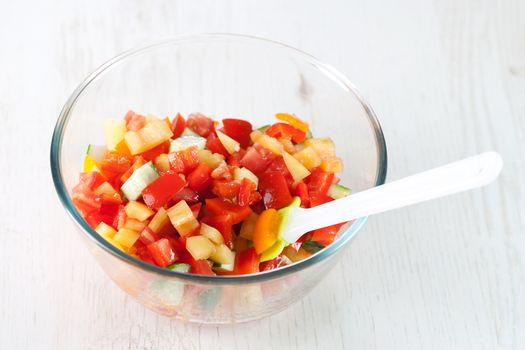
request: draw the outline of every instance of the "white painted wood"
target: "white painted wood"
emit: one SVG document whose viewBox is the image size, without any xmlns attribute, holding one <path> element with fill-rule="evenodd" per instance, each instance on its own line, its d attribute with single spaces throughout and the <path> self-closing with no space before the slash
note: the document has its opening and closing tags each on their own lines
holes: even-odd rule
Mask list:
<svg viewBox="0 0 525 350">
<path fill-rule="evenodd" d="M 196 349 L 319 349 L 525 349 L 525 151 L 525 3 L 519 0 L 323 1 L 86 1 L 22 2 L 2 0 L 0 4 L 0 146 L 4 159 L 0 180 L 0 193 L 4 201 L 0 211 L 0 326 L 1 348 L 10 349 L 160 349 L 173 348 Z M 389 149 L 389 180 L 493 148 L 502 154 L 505 164 L 500 181 L 488 188 L 372 217 L 339 264 L 312 294 L 280 314 L 251 324 L 215 327 L 183 324 L 160 317 L 135 303 L 108 280 L 73 233 L 73 226 L 56 198 L 49 174 L 48 157 L 49 143 L 55 119 L 68 95 L 85 75 L 113 55 L 141 43 L 178 34 L 211 31 L 244 33 L 279 40 L 310 52 L 347 74 L 371 102 L 383 123 Z"/>
</svg>

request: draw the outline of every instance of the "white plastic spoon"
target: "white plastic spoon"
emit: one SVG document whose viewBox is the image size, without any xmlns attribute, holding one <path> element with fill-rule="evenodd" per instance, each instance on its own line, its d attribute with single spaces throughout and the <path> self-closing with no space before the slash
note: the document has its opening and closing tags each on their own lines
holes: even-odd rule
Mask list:
<svg viewBox="0 0 525 350">
<path fill-rule="evenodd" d="M 502 160 L 499 154 L 495 152 L 487 152 L 398 180 L 393 182 L 376 187 L 309 209 L 292 206 L 281 210 L 283 215 L 279 235 L 280 239 L 288 243 L 296 242 L 305 233 L 323 227 L 406 206 L 483 186 L 488 184 L 497 178 L 502 168 Z"/>
</svg>

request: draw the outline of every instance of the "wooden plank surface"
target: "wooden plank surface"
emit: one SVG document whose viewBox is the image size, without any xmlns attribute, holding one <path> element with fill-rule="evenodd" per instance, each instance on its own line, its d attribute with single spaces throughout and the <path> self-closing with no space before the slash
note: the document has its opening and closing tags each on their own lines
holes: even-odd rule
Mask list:
<svg viewBox="0 0 525 350">
<path fill-rule="evenodd" d="M 259 349 L 386 349 L 525 349 L 525 68 L 525 2 L 518 0 L 490 1 L 461 0 L 381 1 L 85 1 L 18 2 L 1 0 L 0 11 L 0 149 L 5 158 L 0 176 L 0 193 L 4 201 L 0 211 L 0 263 L 0 338 L 4 349 Z M 487 188 L 371 218 L 336 268 L 310 295 L 278 315 L 248 324 L 215 327 L 184 324 L 155 315 L 134 302 L 109 281 L 82 245 L 54 192 L 48 165 L 49 144 L 54 123 L 66 98 L 80 80 L 101 63 L 124 50 L 157 39 L 198 32 L 235 32 L 276 39 L 311 53 L 346 73 L 373 105 L 383 125 L 389 150 L 389 180 L 492 148 L 500 152 L 506 162 L 500 182 Z"/>
</svg>

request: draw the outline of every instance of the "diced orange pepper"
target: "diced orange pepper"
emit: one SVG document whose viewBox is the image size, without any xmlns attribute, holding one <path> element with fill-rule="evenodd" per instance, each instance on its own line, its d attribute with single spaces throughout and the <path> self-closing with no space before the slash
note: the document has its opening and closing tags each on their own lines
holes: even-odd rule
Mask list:
<svg viewBox="0 0 525 350">
<path fill-rule="evenodd" d="M 277 240 L 278 230 L 280 222 L 280 216 L 276 209 L 271 208 L 264 211 L 261 214 L 257 219 L 254 230 L 253 237 L 253 242 L 256 252 L 260 254 L 274 245 Z"/>
<path fill-rule="evenodd" d="M 284 121 L 296 128 L 306 133 L 309 131 L 309 124 L 305 122 L 293 115 L 285 113 L 277 113 L 276 116 L 277 119 Z"/>
<path fill-rule="evenodd" d="M 116 146 L 115 150 L 117 153 L 130 157 L 131 155 L 131 154 L 124 139 Z"/>
</svg>

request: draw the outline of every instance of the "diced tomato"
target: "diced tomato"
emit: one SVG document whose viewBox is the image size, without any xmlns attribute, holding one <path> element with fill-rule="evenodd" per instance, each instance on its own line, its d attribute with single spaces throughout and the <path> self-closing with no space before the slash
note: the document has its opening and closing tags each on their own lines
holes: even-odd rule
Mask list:
<svg viewBox="0 0 525 350">
<path fill-rule="evenodd" d="M 117 230 L 121 228 L 124 225 L 127 218 L 127 217 L 126 213 L 124 209 L 124 205 L 120 204 L 118 213 L 113 222 L 112 226 Z"/>
<path fill-rule="evenodd" d="M 291 203 L 292 199 L 286 179 L 281 172 L 276 171 L 264 172 L 259 177 L 259 189 L 266 208 L 270 208 L 279 209 L 288 205 Z"/>
<path fill-rule="evenodd" d="M 211 177 L 214 179 L 223 179 L 228 181 L 232 180 L 233 177 L 231 169 L 225 162 L 222 162 L 217 168 L 212 171 Z"/>
<path fill-rule="evenodd" d="M 207 137 L 206 148 L 214 153 L 218 153 L 221 154 L 226 157 L 229 157 L 229 154 L 215 133 L 212 133 Z"/>
<path fill-rule="evenodd" d="M 211 182 L 211 175 L 212 169 L 204 163 L 200 163 L 187 177 L 188 187 L 198 192 L 205 189 Z"/>
<path fill-rule="evenodd" d="M 184 263 L 190 263 L 193 259 L 190 253 L 186 250 L 185 245 L 186 247 L 186 238 L 184 237 L 177 237 L 179 238 L 172 237 L 168 237 L 169 243 L 170 241 L 171 246 L 175 253 L 178 258 L 177 261 Z"/>
<path fill-rule="evenodd" d="M 320 193 L 316 192 L 312 192 L 311 194 L 310 192 L 310 207 L 314 207 L 319 205 L 333 201 L 334 199 L 325 194 Z"/>
<path fill-rule="evenodd" d="M 193 259 L 190 263 L 191 266 L 190 271 L 192 273 L 197 274 L 214 276 L 215 274 L 211 268 L 207 260 L 203 259 L 199 260 L 195 260 Z"/>
<path fill-rule="evenodd" d="M 240 150 L 230 155 L 228 159 L 227 158 L 227 163 L 229 166 L 233 166 L 240 167 L 240 161 L 244 156 L 246 152 L 244 149 L 240 149 Z"/>
<path fill-rule="evenodd" d="M 171 129 L 173 133 L 172 139 L 173 138 L 174 139 L 180 136 L 184 130 L 186 126 L 186 122 L 185 120 L 180 113 L 177 113 L 177 114 L 174 118 L 171 124 Z"/>
<path fill-rule="evenodd" d="M 188 116 L 186 126 L 199 135 L 204 137 L 208 137 L 213 130 L 214 132 L 214 123 L 212 119 L 207 117 L 200 113 L 193 113 Z"/>
<path fill-rule="evenodd" d="M 252 131 L 252 124 L 244 120 L 228 118 L 229 119 L 223 119 L 224 133 L 239 142 L 242 148 L 247 148 L 250 143 L 250 134 Z"/>
<path fill-rule="evenodd" d="M 213 180 L 212 190 L 215 195 L 221 198 L 228 199 L 232 200 L 232 199 L 237 197 L 239 193 L 240 186 L 242 185 L 237 181 L 217 180 Z"/>
<path fill-rule="evenodd" d="M 288 124 L 279 122 L 274 124 L 268 128 L 265 132 L 268 135 L 272 137 L 279 138 L 283 137 L 291 139 L 294 143 L 299 143 L 303 142 L 306 138 L 306 133 Z"/>
<path fill-rule="evenodd" d="M 190 209 L 191 209 L 193 214 L 195 218 L 198 218 L 200 213 L 200 210 L 202 206 L 202 203 L 196 203 L 192 205 L 191 204 Z"/>
<path fill-rule="evenodd" d="M 309 196 L 308 187 L 304 182 L 299 182 L 293 191 L 293 194 L 299 197 L 301 201 L 301 206 L 308 208 L 310 205 L 310 200 Z"/>
<path fill-rule="evenodd" d="M 128 111 L 124 119 L 125 119 L 126 123 L 127 129 L 131 131 L 137 131 L 144 127 L 146 122 L 145 117 L 136 113 L 132 110 Z"/>
<path fill-rule="evenodd" d="M 123 184 L 132 174 L 132 173 L 146 163 L 145 159 L 141 156 L 137 156 L 132 166 L 120 177 L 120 180 Z"/>
<path fill-rule="evenodd" d="M 161 154 L 168 153 L 170 143 L 168 142 L 170 141 L 166 141 L 147 151 L 142 153 L 141 155 L 146 161 L 150 161 L 155 159 L 155 158 Z"/>
<path fill-rule="evenodd" d="M 193 190 L 187 187 L 184 187 L 184 188 L 177 192 L 173 197 L 173 198 L 172 202 L 175 204 L 182 200 L 184 200 L 189 204 L 193 204 L 198 202 L 199 200 L 199 195 Z"/>
<path fill-rule="evenodd" d="M 222 235 L 226 245 L 231 247 L 232 241 L 232 216 L 229 214 L 224 214 L 222 215 L 217 215 L 205 217 L 202 221 L 208 225 L 213 227 L 217 229 Z"/>
<path fill-rule="evenodd" d="M 312 233 L 311 240 L 322 244 L 326 246 L 332 243 L 337 235 L 340 229 L 345 223 L 339 223 L 341 224 L 337 224 L 322 228 L 313 231 Z"/>
<path fill-rule="evenodd" d="M 232 224 L 236 224 L 241 222 L 249 216 L 253 211 L 248 207 L 243 207 L 239 205 L 229 202 L 219 198 L 214 198 L 212 199 L 206 199 L 206 210 L 215 215 L 219 215 L 230 214 L 232 219 Z"/>
<path fill-rule="evenodd" d="M 268 158 L 265 159 L 258 150 L 254 147 L 249 147 L 243 157 L 238 163 L 243 167 L 245 167 L 257 175 L 265 170 L 271 160 Z"/>
<path fill-rule="evenodd" d="M 198 148 L 195 146 L 186 149 L 168 154 L 168 159 L 171 168 L 174 172 L 187 174 L 197 167 L 199 165 Z"/>
<path fill-rule="evenodd" d="M 285 163 L 283 157 L 280 156 L 275 158 L 275 159 L 271 161 L 266 170 L 266 172 L 275 171 L 280 172 L 284 177 L 285 178 L 289 188 L 293 188 L 292 187 L 294 183 L 294 180 Z"/>
<path fill-rule="evenodd" d="M 159 236 L 152 230 L 147 226 L 146 226 L 139 236 L 139 240 L 144 244 L 147 245 L 159 240 Z"/>
<path fill-rule="evenodd" d="M 280 255 L 275 258 L 271 260 L 263 262 L 260 263 L 259 267 L 260 271 L 263 271 L 272 270 L 278 267 L 282 260 L 282 256 Z"/>
<path fill-rule="evenodd" d="M 243 178 L 240 185 L 240 188 L 238 192 L 238 204 L 241 206 L 246 206 L 250 205 L 252 194 L 256 189 L 256 185 L 250 180 L 246 178 Z"/>
<path fill-rule="evenodd" d="M 104 158 L 101 163 L 101 169 L 107 177 L 115 176 L 119 176 L 126 172 L 130 167 L 133 160 L 129 157 L 116 152 L 111 151 L 107 151 Z"/>
<path fill-rule="evenodd" d="M 170 199 L 185 186 L 185 183 L 177 173 L 169 172 L 162 175 L 148 185 L 142 192 L 143 199 L 146 205 L 152 209 L 157 210 L 167 204 Z"/>
<path fill-rule="evenodd" d="M 101 201 L 100 197 L 95 195 L 90 191 L 88 187 L 85 187 L 79 184 L 73 189 L 72 194 L 72 200 L 76 207 L 84 216 L 88 214 L 99 210 L 101 205 Z"/>
<path fill-rule="evenodd" d="M 310 175 L 306 179 L 308 185 L 308 189 L 310 194 L 315 193 L 322 194 L 326 194 L 332 183 L 335 174 L 329 172 L 325 172 L 319 168 L 316 168 L 312 170 Z"/>
<path fill-rule="evenodd" d="M 169 241 L 165 238 L 161 239 L 148 245 L 146 245 L 153 259 L 157 265 L 161 267 L 165 267 L 175 262 L 178 258 L 175 253 L 171 246 Z"/>
<path fill-rule="evenodd" d="M 260 256 L 256 252 L 254 247 L 251 247 L 242 252 L 236 254 L 236 257 L 234 271 L 237 274 L 248 274 L 255 273 L 259 272 L 259 268 Z"/>
<path fill-rule="evenodd" d="M 89 172 L 85 173 L 80 173 L 80 176 L 79 183 L 75 188 L 81 189 L 85 189 L 94 190 L 95 189 L 107 180 L 107 178 L 103 175 L 98 172 L 94 171 Z"/>
<path fill-rule="evenodd" d="M 261 201 L 262 197 L 260 193 L 256 191 L 255 191 L 250 194 L 249 204 L 250 206 L 254 205 L 260 201 Z"/>
</svg>

